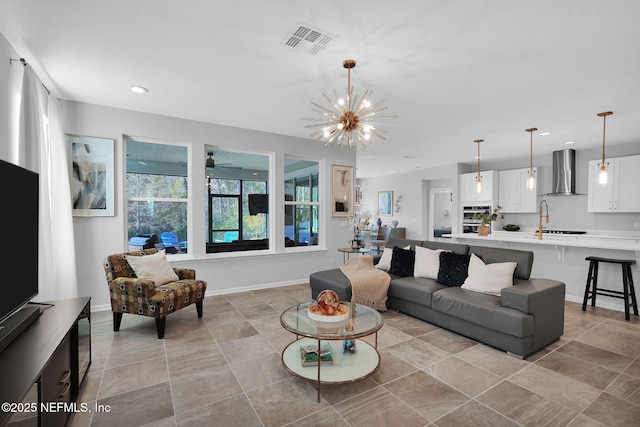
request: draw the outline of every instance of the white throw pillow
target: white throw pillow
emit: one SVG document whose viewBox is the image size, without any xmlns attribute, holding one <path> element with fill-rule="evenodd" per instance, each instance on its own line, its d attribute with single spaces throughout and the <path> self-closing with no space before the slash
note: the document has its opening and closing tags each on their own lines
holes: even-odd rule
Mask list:
<svg viewBox="0 0 640 427">
<path fill-rule="evenodd" d="M 415 246 L 415 254 L 414 277 L 421 277 L 433 279 L 437 279 L 439 270 L 440 262 L 439 257 L 440 253 L 444 251 L 443 249 L 435 249 L 435 250 L 419 246 Z"/>
<path fill-rule="evenodd" d="M 127 261 L 136 274 L 137 278 L 153 280 L 157 286 L 165 284 L 174 281 L 179 280 L 179 278 L 173 269 L 169 264 L 166 258 L 166 253 L 164 249 L 155 253 L 155 254 L 140 256 L 125 255 Z"/>
<path fill-rule="evenodd" d="M 377 264 L 374 266 L 377 268 L 388 272 L 391 268 L 391 264 L 393 252 L 393 248 L 386 247 L 383 249 L 383 253 Z M 410 248 L 410 244 L 403 248 L 409 250 Z"/>
<path fill-rule="evenodd" d="M 499 296 L 502 289 L 513 285 L 513 275 L 518 263 L 510 262 L 485 264 L 477 255 L 471 254 L 468 270 L 468 276 L 461 287 L 468 290 Z"/>
</svg>

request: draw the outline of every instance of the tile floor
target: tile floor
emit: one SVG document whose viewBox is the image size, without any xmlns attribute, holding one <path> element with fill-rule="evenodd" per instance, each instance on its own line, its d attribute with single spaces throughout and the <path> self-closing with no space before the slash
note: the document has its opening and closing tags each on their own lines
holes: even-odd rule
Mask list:
<svg viewBox="0 0 640 427">
<path fill-rule="evenodd" d="M 266 426 L 478 426 L 640 426 L 640 319 L 636 316 L 626 323 L 623 313 L 595 307 L 583 313 L 579 304 L 566 302 L 564 337 L 525 361 L 395 311 L 383 313 L 385 324 L 377 336 L 382 365 L 372 377 L 351 384 L 323 386 L 321 403 L 317 403 L 315 385 L 290 375 L 281 365 L 280 352 L 295 337 L 280 326 L 279 314 L 288 307 L 311 298 L 307 284 L 205 298 L 203 319 L 197 318 L 194 306 L 171 315 L 167 320 L 165 340 L 157 340 L 154 319 L 124 315 L 120 333 L 113 333 L 111 312 L 92 313 L 93 362 L 78 402 L 109 406 L 110 412 L 73 414 L 69 426 Z"/>
</svg>

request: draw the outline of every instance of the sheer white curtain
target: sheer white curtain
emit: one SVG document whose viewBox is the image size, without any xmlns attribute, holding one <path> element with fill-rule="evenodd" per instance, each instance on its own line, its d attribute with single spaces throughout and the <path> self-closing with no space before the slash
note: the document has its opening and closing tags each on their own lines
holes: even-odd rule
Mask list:
<svg viewBox="0 0 640 427">
<path fill-rule="evenodd" d="M 68 170 L 68 161 L 64 138 L 62 131 L 60 106 L 55 98 L 49 95 L 31 67 L 26 65 L 24 71 L 21 99 L 19 140 L 19 164 L 40 174 L 39 265 L 39 293 L 37 299 L 41 301 L 77 297 L 77 285 L 72 211 Z"/>
</svg>

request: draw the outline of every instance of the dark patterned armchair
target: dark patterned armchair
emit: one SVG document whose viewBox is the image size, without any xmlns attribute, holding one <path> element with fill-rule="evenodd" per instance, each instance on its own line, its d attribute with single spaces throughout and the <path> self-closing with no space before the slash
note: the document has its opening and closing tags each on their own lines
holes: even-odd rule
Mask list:
<svg viewBox="0 0 640 427">
<path fill-rule="evenodd" d="M 207 283 L 201 280 L 196 280 L 195 270 L 182 268 L 173 268 L 179 279 L 158 286 L 153 280 L 138 278 L 124 255 L 139 256 L 151 255 L 157 253 L 156 249 L 147 249 L 140 251 L 109 255 L 104 261 L 104 268 L 109 286 L 111 303 L 113 314 L 113 331 L 119 331 L 122 318 L 124 313 L 155 317 L 158 339 L 164 338 L 166 315 L 195 303 L 198 317 L 203 317 L 203 301 Z"/>
</svg>

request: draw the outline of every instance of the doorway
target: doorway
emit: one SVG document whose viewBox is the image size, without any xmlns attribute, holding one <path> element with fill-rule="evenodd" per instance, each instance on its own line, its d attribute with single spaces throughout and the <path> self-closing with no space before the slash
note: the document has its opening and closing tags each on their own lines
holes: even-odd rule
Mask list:
<svg viewBox="0 0 640 427">
<path fill-rule="evenodd" d="M 452 233 L 453 219 L 453 193 L 451 188 L 435 188 L 430 190 L 429 235 L 434 240 L 443 238 L 442 235 Z"/>
</svg>

